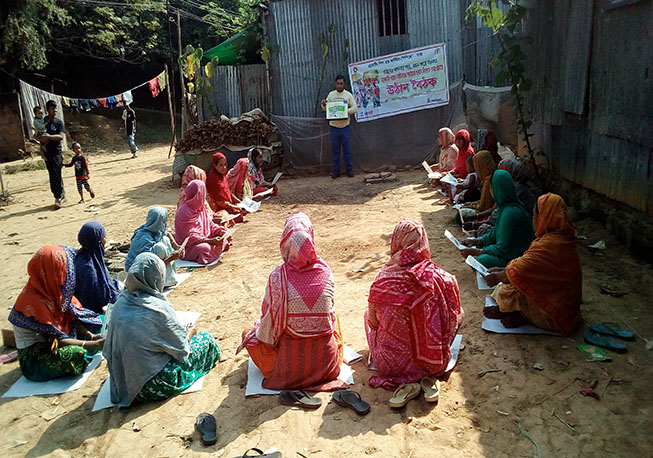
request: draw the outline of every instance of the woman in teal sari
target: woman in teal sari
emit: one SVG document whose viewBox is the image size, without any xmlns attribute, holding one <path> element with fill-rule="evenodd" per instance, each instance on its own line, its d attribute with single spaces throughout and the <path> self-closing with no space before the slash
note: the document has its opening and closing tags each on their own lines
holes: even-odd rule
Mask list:
<svg viewBox="0 0 653 458">
<path fill-rule="evenodd" d="M 162 207 L 152 207 L 148 212 L 146 222 L 135 230 L 131 240 L 130 249 L 125 261 L 125 271 L 129 271 L 134 261 L 139 254 L 146 252 L 151 252 L 155 254 L 164 261 L 166 268 L 164 279 L 164 287 L 174 286 L 177 282 L 176 277 L 176 268 L 175 261 L 184 257 L 184 250 L 176 243 L 173 237 L 168 236 L 166 227 L 168 216 L 168 211 Z"/>
<path fill-rule="evenodd" d="M 103 354 L 107 361 L 110 374 L 111 401 L 121 407 L 128 407 L 134 401 L 159 401 L 181 393 L 211 369 L 220 358 L 220 350 L 214 338 L 207 332 L 196 333 L 194 326 L 184 327 L 178 320 L 176 312 L 162 293 L 165 268 L 163 261 L 152 253 L 142 253 L 136 257 L 128 273 L 124 290 L 114 305 L 109 324 Z"/>
<path fill-rule="evenodd" d="M 492 180 L 492 192 L 497 208 L 497 215 L 496 224 L 490 232 L 479 238 L 466 239 L 465 245 L 482 248 L 467 248 L 460 251 L 465 258 L 469 255 L 478 256 L 478 261 L 486 267 L 504 267 L 512 260 L 522 255 L 528 248 L 535 237 L 531 217 L 517 196 L 513 180 L 509 172 L 502 170 L 497 170 L 494 174 Z"/>
</svg>

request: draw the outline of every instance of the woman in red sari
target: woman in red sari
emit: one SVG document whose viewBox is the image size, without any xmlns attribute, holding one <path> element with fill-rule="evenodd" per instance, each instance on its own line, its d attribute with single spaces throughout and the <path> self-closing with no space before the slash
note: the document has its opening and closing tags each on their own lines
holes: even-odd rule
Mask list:
<svg viewBox="0 0 653 458">
<path fill-rule="evenodd" d="M 404 218 L 395 227 L 391 243 L 391 257 L 376 278 L 370 289 L 369 306 L 365 316 L 366 331 L 371 360 L 375 363 L 379 373 L 370 379 L 370 386 L 393 390 L 403 384 L 416 382 L 424 377 L 441 375 L 447 367 L 450 357 L 450 348 L 464 315 L 460 302 L 458 285 L 455 277 L 437 266 L 430 258 L 430 249 L 425 229 L 419 222 Z"/>
<path fill-rule="evenodd" d="M 455 136 L 455 142 L 458 149 L 458 154 L 454 169 L 450 171 L 455 177 L 465 179 L 468 173 L 466 165 L 467 156 L 468 157 L 474 154 L 474 150 L 471 146 L 471 137 L 468 131 L 464 129 L 460 129 Z"/>
<path fill-rule="evenodd" d="M 208 175 L 206 183 L 207 193 L 207 201 L 211 209 L 216 213 L 225 211 L 230 214 L 239 214 L 243 215 L 247 212 L 239 208 L 235 203 L 240 203 L 240 200 L 233 196 L 226 177 L 228 168 L 226 156 L 219 152 L 213 155 L 212 161 L 213 165 Z M 239 218 L 241 222 L 243 218 Z"/>
<path fill-rule="evenodd" d="M 343 346 L 339 323 L 334 306 L 334 280 L 329 266 L 316 254 L 312 223 L 306 214 L 299 212 L 289 217 L 283 230 L 280 247 L 284 264 L 274 269 L 270 274 L 262 306 L 262 314 L 252 329 L 243 331 L 243 340 L 237 352 L 245 348 L 264 376 L 263 387 L 270 389 L 302 388 L 312 391 L 330 391 L 346 387 L 338 378 L 343 357 Z"/>
</svg>

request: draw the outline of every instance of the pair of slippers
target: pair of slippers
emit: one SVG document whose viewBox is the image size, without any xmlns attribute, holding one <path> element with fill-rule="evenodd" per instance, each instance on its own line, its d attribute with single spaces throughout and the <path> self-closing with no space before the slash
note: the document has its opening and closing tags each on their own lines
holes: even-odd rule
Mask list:
<svg viewBox="0 0 653 458">
<path fill-rule="evenodd" d="M 320 407 L 322 403 L 321 399 L 311 396 L 303 390 L 284 390 L 280 393 L 279 398 L 282 404 L 295 407 L 299 407 L 311 410 L 314 410 Z M 366 415 L 370 410 L 370 405 L 361 398 L 360 394 L 354 391 L 345 389 L 334 392 L 332 398 L 335 403 L 343 407 L 350 408 L 360 415 Z"/>
<path fill-rule="evenodd" d="M 634 331 L 619 329 L 615 323 L 597 323 L 589 326 L 589 330 L 584 334 L 584 338 L 587 343 L 621 353 L 627 352 L 627 346 L 624 344 L 614 339 L 617 338 L 627 340 L 634 340 L 635 336 Z"/>
<path fill-rule="evenodd" d="M 440 380 L 430 377 L 425 377 L 418 383 L 412 383 L 401 385 L 394 391 L 393 396 L 388 402 L 391 408 L 398 409 L 403 408 L 412 399 L 417 398 L 423 391 L 425 401 L 434 403 L 439 401 L 440 387 Z"/>
</svg>

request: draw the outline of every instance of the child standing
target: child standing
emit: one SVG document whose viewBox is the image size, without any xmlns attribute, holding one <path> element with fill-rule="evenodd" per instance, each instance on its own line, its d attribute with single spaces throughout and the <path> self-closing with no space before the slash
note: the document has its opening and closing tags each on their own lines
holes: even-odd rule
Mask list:
<svg viewBox="0 0 653 458">
<path fill-rule="evenodd" d="M 89 171 L 87 159 L 82 154 L 81 146 L 77 141 L 73 145 L 73 151 L 75 152 L 75 156 L 71 160 L 70 164 L 65 164 L 66 167 L 75 166 L 75 173 L 77 188 L 81 198 L 80 203 L 84 202 L 83 188 L 84 186 L 89 193 L 92 199 L 95 197 L 95 193 L 91 188 L 88 182 L 89 176 Z"/>
<path fill-rule="evenodd" d="M 38 141 L 40 146 L 40 153 L 43 158 L 45 158 L 46 149 L 45 144 L 40 142 L 39 138 L 43 136 L 46 132 L 46 121 L 44 117 L 43 109 L 39 106 L 35 106 L 33 110 L 34 115 L 33 122 L 34 138 Z"/>
</svg>

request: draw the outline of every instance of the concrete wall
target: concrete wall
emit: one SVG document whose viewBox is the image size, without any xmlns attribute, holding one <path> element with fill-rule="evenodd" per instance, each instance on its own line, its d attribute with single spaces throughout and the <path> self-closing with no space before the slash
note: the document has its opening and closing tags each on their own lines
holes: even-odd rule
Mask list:
<svg viewBox="0 0 653 458">
<path fill-rule="evenodd" d="M 21 155 L 18 152 L 19 149 L 25 150 L 25 139 L 23 130 L 22 117 L 17 93 L 0 94 L 0 162 L 5 162 L 20 159 Z"/>
</svg>

